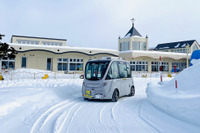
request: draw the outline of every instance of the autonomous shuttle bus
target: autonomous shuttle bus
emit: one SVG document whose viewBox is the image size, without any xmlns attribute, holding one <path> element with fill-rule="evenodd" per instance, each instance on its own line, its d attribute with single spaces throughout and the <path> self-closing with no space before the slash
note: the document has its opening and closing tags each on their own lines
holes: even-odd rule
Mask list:
<svg viewBox="0 0 200 133">
<path fill-rule="evenodd" d="M 91 60 L 86 63 L 85 70 L 84 79 L 82 87 L 82 95 L 84 99 L 112 99 L 113 103 L 117 101 L 119 97 L 127 95 L 131 96 L 135 96 L 135 91 L 134 84 L 130 69 L 130 64 L 126 61 L 118 58 L 104 57 L 100 60 Z"/>
</svg>

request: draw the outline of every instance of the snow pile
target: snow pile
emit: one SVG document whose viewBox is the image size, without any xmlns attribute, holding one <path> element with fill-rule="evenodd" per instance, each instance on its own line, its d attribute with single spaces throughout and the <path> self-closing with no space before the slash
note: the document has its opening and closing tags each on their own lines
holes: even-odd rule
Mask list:
<svg viewBox="0 0 200 133">
<path fill-rule="evenodd" d="M 18 80 L 5 80 L 1 82 L 0 83 L 0 128 L 2 133 L 13 133 L 17 131 L 17 132 L 24 133 L 28 133 L 34 124 L 43 112 L 44 112 L 49 108 L 60 102 L 64 101 L 69 98 L 68 97 L 76 94 L 80 92 L 81 90 L 82 80 L 80 79 L 61 79 L 57 80 L 53 79 L 42 80 L 42 79 L 38 80 L 22 79 Z M 81 95 L 79 95 L 79 99 L 81 99 Z"/>
<path fill-rule="evenodd" d="M 198 62 L 197 64 L 193 66 L 188 68 L 183 71 L 169 82 L 165 82 L 161 85 L 157 84 L 149 83 L 146 90 L 148 100 L 149 100 L 151 104 L 152 104 L 159 109 L 172 116 L 190 123 L 192 123 L 199 126 L 200 124 L 200 89 L 199 85 L 200 75 L 200 65 Z M 175 87 L 175 79 L 177 82 L 177 90 Z"/>
</svg>

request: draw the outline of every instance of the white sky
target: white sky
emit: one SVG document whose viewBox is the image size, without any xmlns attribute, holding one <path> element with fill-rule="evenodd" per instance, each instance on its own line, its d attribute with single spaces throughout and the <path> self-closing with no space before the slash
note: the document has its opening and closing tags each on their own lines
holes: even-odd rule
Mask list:
<svg viewBox="0 0 200 133">
<path fill-rule="evenodd" d="M 19 35 L 43 37 L 67 39 L 67 45 L 70 46 L 85 47 L 118 49 L 118 38 L 119 36 L 123 37 L 131 27 L 131 18 L 136 18 L 135 27 L 144 38 L 147 34 L 149 38 L 149 47 L 154 47 L 159 43 L 195 39 L 200 43 L 200 1 L 198 0 L 70 0 L 0 0 L 0 7 L 1 11 L 0 20 L 0 33 L 6 35 L 2 41 L 6 42 L 10 42 L 11 36 L 14 35 Z"/>
</svg>

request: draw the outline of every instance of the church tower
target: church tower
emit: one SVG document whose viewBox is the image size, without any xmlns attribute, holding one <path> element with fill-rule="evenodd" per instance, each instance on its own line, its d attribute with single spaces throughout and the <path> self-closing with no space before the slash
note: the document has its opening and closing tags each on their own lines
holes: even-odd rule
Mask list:
<svg viewBox="0 0 200 133">
<path fill-rule="evenodd" d="M 132 22 L 132 26 L 131 28 L 126 35 L 122 38 L 119 37 L 118 42 L 118 49 L 119 51 L 134 50 L 140 50 L 147 51 L 148 49 L 148 39 L 147 35 L 144 39 L 142 36 L 136 29 L 134 25 L 135 19 L 132 18 L 131 20 Z"/>
</svg>

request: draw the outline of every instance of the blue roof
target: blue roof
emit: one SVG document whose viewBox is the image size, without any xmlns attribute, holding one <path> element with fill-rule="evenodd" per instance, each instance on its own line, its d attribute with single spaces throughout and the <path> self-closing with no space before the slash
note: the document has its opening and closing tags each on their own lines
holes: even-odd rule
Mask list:
<svg viewBox="0 0 200 133">
<path fill-rule="evenodd" d="M 188 40 L 186 41 L 182 41 L 176 42 L 166 43 L 158 44 L 155 49 L 156 50 L 171 49 L 181 48 L 185 48 L 185 46 L 189 44 L 190 48 L 191 46 L 196 40 Z"/>
<path fill-rule="evenodd" d="M 134 24 L 133 22 L 132 27 L 125 36 L 125 37 L 138 36 L 142 37 L 140 33 L 135 29 Z"/>
</svg>

